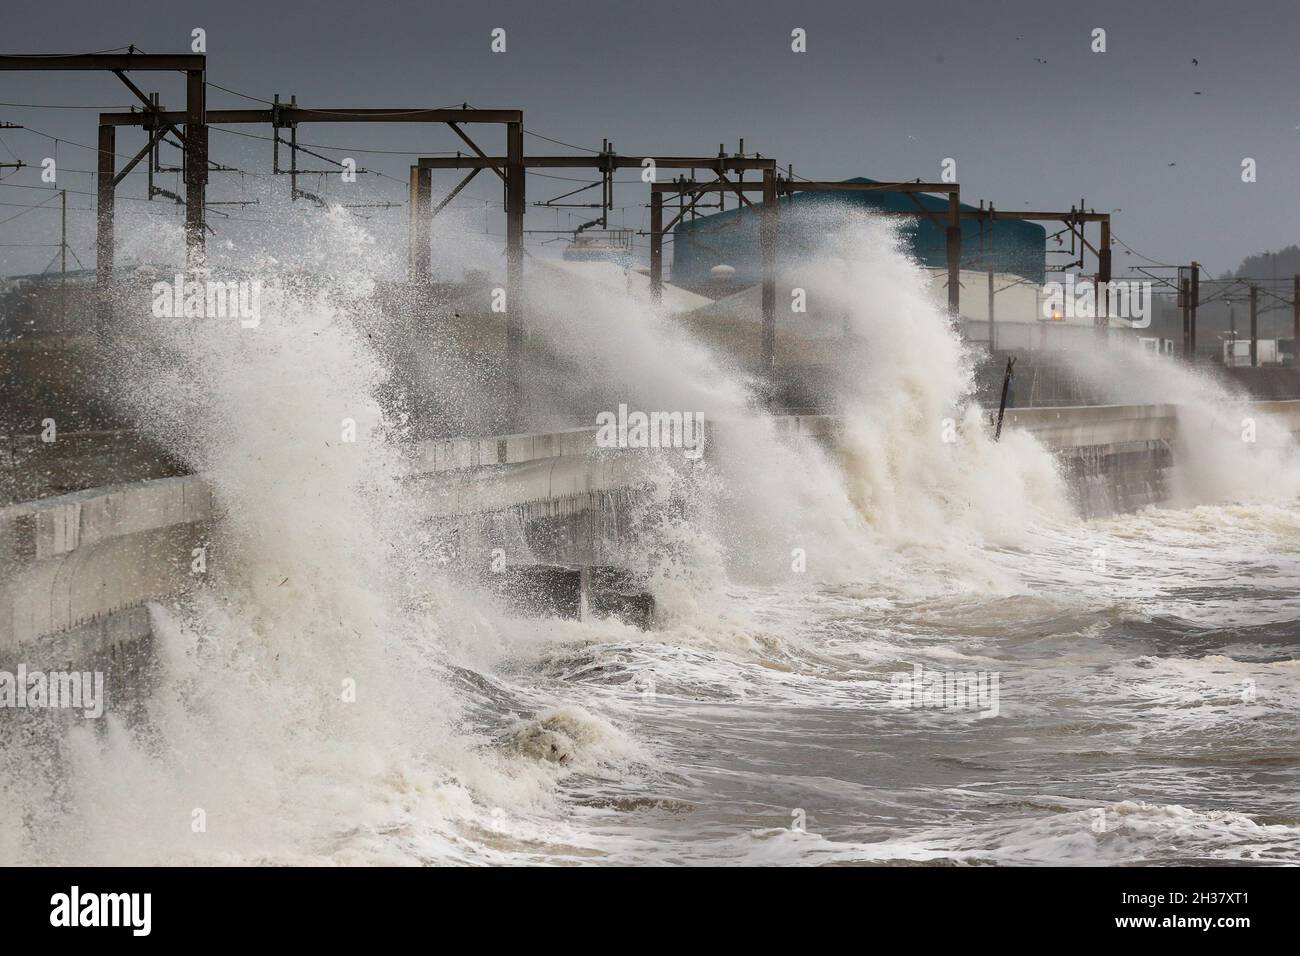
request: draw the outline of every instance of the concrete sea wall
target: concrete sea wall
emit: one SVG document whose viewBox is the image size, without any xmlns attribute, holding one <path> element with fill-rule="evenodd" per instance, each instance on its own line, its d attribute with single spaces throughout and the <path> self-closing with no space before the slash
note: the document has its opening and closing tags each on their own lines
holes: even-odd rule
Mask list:
<svg viewBox="0 0 1300 956">
<path fill-rule="evenodd" d="M 0 669 L 81 666 L 109 662 L 115 672 L 128 673 L 150 632 L 145 604 L 183 593 L 192 583 L 193 550 L 202 546 L 217 518 L 212 488 L 198 475 L 172 475 L 50 496 L 0 507 Z M 649 479 L 645 457 L 681 451 L 596 449 L 594 427 L 558 432 L 430 441 L 411 447 L 408 485 L 427 505 L 428 519 L 454 530 L 458 546 L 475 552 L 495 546 L 530 554 L 536 562 L 576 565 L 616 564 L 618 542 Z M 1178 435 L 1178 408 L 1167 405 L 1012 409 L 1003 428 L 1028 430 L 1056 453 L 1085 517 L 1129 510 L 1164 500 Z M 832 416 L 783 417 L 778 428 L 833 443 L 838 423 Z M 1253 410 L 1279 418 L 1291 432 L 1300 432 L 1300 402 L 1255 403 Z"/>
</svg>

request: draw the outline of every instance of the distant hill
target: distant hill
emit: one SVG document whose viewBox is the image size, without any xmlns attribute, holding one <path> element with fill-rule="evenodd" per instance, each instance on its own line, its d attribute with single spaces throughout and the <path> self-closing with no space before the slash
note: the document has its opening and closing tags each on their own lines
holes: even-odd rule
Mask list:
<svg viewBox="0 0 1300 956">
<path fill-rule="evenodd" d="M 1246 278 L 1267 279 L 1276 275 L 1280 280 L 1300 273 L 1300 246 L 1294 244 L 1276 252 L 1266 252 L 1245 258 L 1235 271 L 1226 274 L 1221 278 Z"/>
</svg>

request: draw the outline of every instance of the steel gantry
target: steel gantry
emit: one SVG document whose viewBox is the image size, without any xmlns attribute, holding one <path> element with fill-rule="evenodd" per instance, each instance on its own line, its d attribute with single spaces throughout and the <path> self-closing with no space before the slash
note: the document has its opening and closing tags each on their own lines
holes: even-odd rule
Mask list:
<svg viewBox="0 0 1300 956">
<path fill-rule="evenodd" d="M 522 110 L 395 108 L 310 108 L 293 103 L 277 104 L 268 109 L 211 110 L 205 113 L 202 159 L 206 161 L 206 128 L 212 126 L 268 124 L 274 129 L 277 148 L 280 129 L 296 130 L 298 124 L 310 122 L 349 123 L 438 123 L 447 125 L 466 141 L 471 142 L 459 125 L 472 123 L 506 125 L 508 144 L 522 145 Z M 100 113 L 99 215 L 97 237 L 99 270 L 111 279 L 114 248 L 113 201 L 116 184 L 146 155 L 155 137 L 173 129 L 187 114 L 165 111 L 146 99 L 150 108 L 143 112 Z M 151 132 L 151 143 L 119 173 L 115 171 L 114 134 L 118 126 L 141 127 Z M 187 196 L 187 224 L 193 219 L 196 224 L 190 240 L 201 252 L 205 225 L 200 193 L 198 209 Z M 186 163 L 186 168 L 196 165 L 196 161 Z M 192 147 L 186 143 L 187 154 Z M 296 134 L 292 147 L 296 148 Z"/>
<path fill-rule="evenodd" d="M 605 178 L 604 202 L 607 207 L 612 201 L 612 173 L 618 169 L 688 169 L 711 170 L 718 178 L 717 186 L 734 190 L 743 197 L 744 189 L 753 185 L 730 180 L 726 174 L 764 171 L 765 180 L 775 175 L 775 160 L 720 153 L 716 156 L 618 155 L 607 141 L 605 150 L 588 156 L 541 155 L 523 156 L 521 139 L 509 142 L 506 157 L 490 157 L 474 146 L 475 156 L 421 157 L 411 168 L 411 209 L 412 280 L 417 282 L 429 280 L 429 245 L 432 219 L 483 169 L 491 169 L 506 185 L 507 258 L 507 364 L 512 400 L 517 407 L 522 401 L 521 361 L 525 331 L 522 302 L 523 218 L 526 206 L 524 178 L 528 169 L 595 169 Z M 468 169 L 468 173 L 435 209 L 431 201 L 431 176 L 434 169 Z"/>
<path fill-rule="evenodd" d="M 918 193 L 944 193 L 949 195 L 949 226 L 947 230 L 948 297 L 950 310 L 955 315 L 959 307 L 959 277 L 961 248 L 960 225 L 956 218 L 959 207 L 959 185 L 910 182 L 869 183 L 800 181 L 778 176 L 774 165 L 763 168 L 762 183 L 699 182 L 682 180 L 653 185 L 651 205 L 651 283 L 656 295 L 662 287 L 662 239 L 706 193 L 736 191 L 744 205 L 753 205 L 743 193 L 762 190 L 759 233 L 762 281 L 762 366 L 769 369 L 775 366 L 775 281 L 777 241 L 779 232 L 779 197 L 800 192 L 829 193 L 900 192 L 913 197 Z M 663 222 L 663 197 L 666 193 L 682 195 L 685 200 L 677 215 L 665 226 Z M 918 201 L 916 211 L 902 211 L 898 215 L 933 216 L 932 212 L 921 207 Z"/>
<path fill-rule="evenodd" d="M 202 264 L 204 253 L 204 214 L 208 164 L 208 140 L 206 120 L 206 56 L 202 54 L 142 54 L 131 50 L 124 54 L 46 55 L 0 55 L 0 71 L 106 71 L 114 73 L 151 112 L 158 108 L 126 75 L 128 71 L 184 72 L 186 76 L 186 110 L 174 114 L 165 131 L 170 131 L 183 145 L 186 158 L 184 170 L 186 218 L 187 262 L 192 266 Z M 96 284 L 98 292 L 98 314 L 102 323 L 111 318 L 112 248 L 113 186 L 149 153 L 162 131 L 152 135 L 149 145 L 130 161 L 120 176 L 114 177 L 115 145 L 114 128 L 100 123 L 97 147 L 98 160 L 97 247 Z M 104 235 L 109 236 L 106 256 Z M 175 127 L 184 124 L 184 135 Z"/>
<path fill-rule="evenodd" d="M 1111 229 L 1111 214 L 1082 209 L 1082 204 L 1067 211 L 1035 211 L 1013 212 L 996 210 L 991 203 L 986 207 L 960 213 L 963 218 L 968 218 L 991 224 L 997 221 L 1060 222 L 1081 245 L 1078 266 L 1083 267 L 1083 248 L 1092 252 L 1097 261 L 1096 281 L 1098 313 L 1094 321 L 1100 335 L 1105 335 L 1109 323 L 1108 302 L 1103 290 L 1111 282 L 1112 274 Z M 1087 240 L 1085 228 L 1090 223 L 1098 224 L 1098 241 L 1095 246 Z M 993 313 L 990 309 L 990 324 Z"/>
<path fill-rule="evenodd" d="M 742 205 L 753 205 L 746 193 L 761 192 L 760 246 L 762 266 L 762 367 L 771 369 L 775 363 L 775 279 L 779 218 L 778 197 L 799 192 L 849 193 L 870 192 L 937 193 L 949 195 L 947 238 L 949 305 L 955 315 L 959 307 L 961 247 L 959 185 L 944 183 L 860 183 L 797 181 L 779 177 L 774 159 L 726 154 L 720 150 L 717 156 L 621 156 L 611 149 L 589 156 L 532 156 L 511 164 L 512 157 L 467 156 L 422 158 L 411 169 L 412 228 L 413 280 L 428 279 L 428 250 L 432 218 L 483 169 L 491 168 L 509 184 L 512 164 L 523 172 L 530 168 L 583 168 L 599 170 L 606 177 L 618 168 L 644 168 L 712 171 L 717 179 L 709 182 L 683 179 L 651 184 L 650 275 L 652 293 L 658 298 L 663 286 L 663 236 L 708 193 L 736 193 Z M 431 202 L 431 171 L 435 169 L 466 169 L 470 171 L 434 209 Z M 675 218 L 665 226 L 663 219 L 663 196 L 682 195 L 683 205 Z M 509 190 L 506 207 L 508 225 L 513 215 L 520 217 L 519 242 L 522 249 L 523 195 L 512 201 Z M 512 368 L 518 363 L 517 351 L 522 345 L 522 324 L 513 338 L 508 328 L 507 348 Z M 758 183 L 742 179 L 746 171 L 760 172 L 763 178 Z M 918 210 L 905 215 L 933 216 L 918 203 Z M 728 179 L 728 173 L 740 173 L 741 179 Z M 509 251 L 511 232 L 507 229 L 507 246 Z"/>
</svg>

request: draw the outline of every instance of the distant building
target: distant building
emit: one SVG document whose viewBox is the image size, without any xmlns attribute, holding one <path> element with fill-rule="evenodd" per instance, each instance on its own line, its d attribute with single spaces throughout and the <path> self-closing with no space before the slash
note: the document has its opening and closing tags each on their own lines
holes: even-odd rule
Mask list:
<svg viewBox="0 0 1300 956">
<path fill-rule="evenodd" d="M 915 211 L 919 205 L 934 214 L 933 220 L 925 216 L 906 219 L 903 229 L 905 248 L 922 266 L 945 267 L 948 200 L 933 195 L 892 192 L 858 193 L 799 193 L 779 200 L 778 263 L 813 253 L 826 230 L 815 213 L 819 206 L 843 205 L 890 211 Z M 713 268 L 722 264 L 734 268 L 733 282 L 737 287 L 761 282 L 759 234 L 760 202 L 751 205 L 681 222 L 673 230 L 672 282 L 690 288 L 708 286 Z M 1003 221 L 982 226 L 974 219 L 962 219 L 962 263 L 967 269 L 986 270 L 991 260 L 993 270 L 1040 285 L 1045 281 L 1046 228 L 1033 222 Z M 847 182 L 872 183 L 870 179 L 856 178 Z M 963 211 L 976 211 L 976 207 L 962 204 Z"/>
<path fill-rule="evenodd" d="M 562 250 L 562 258 L 567 261 L 597 261 L 612 262 L 631 267 L 633 259 L 633 249 L 632 244 L 634 231 L 630 229 L 608 230 L 592 233 L 580 233 Z"/>
</svg>

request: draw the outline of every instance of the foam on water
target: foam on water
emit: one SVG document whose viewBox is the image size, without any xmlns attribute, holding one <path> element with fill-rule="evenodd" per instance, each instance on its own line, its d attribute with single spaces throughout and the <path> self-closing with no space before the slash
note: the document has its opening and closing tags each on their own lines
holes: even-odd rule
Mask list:
<svg viewBox="0 0 1300 956">
<path fill-rule="evenodd" d="M 76 729 L 56 740 L 0 743 L 0 862 L 187 862 L 1127 862 L 1143 859 L 1276 859 L 1297 846 L 1297 820 L 1257 821 L 1272 805 L 1269 787 L 1248 800 L 1228 769 L 1207 770 L 1204 792 L 1147 770 L 1161 746 L 1238 732 L 1225 760 L 1247 766 L 1269 735 L 1294 729 L 1295 700 L 1281 689 L 1293 656 L 1237 653 L 1296 610 L 1299 475 L 1292 442 L 1263 420 L 1243 477 L 1229 428 L 1241 410 L 1174 371 L 1160 370 L 1160 401 L 1183 399 L 1213 423 L 1179 479 L 1188 498 L 1243 500 L 1268 487 L 1270 503 L 1211 504 L 1085 523 L 1074 520 L 1051 456 L 1021 432 L 993 442 L 971 396 L 971 359 L 888 224 L 844 213 L 815 257 L 790 265 L 791 279 L 851 329 L 837 387 L 846 422 L 842 453 L 778 432 L 743 369 L 690 335 L 644 298 L 531 268 L 527 308 L 533 336 L 568 364 L 546 382 L 537 415 L 568 425 L 597 409 L 691 410 L 725 425 L 703 463 L 665 468 L 624 561 L 650 581 L 663 617 L 648 635 L 612 621 L 519 620 L 441 573 L 439 544 L 401 478 L 409 423 L 385 399 L 391 370 L 375 341 L 369 295 L 394 262 L 388 246 L 339 209 L 314 221 L 309 242 L 263 242 L 223 252 L 270 281 L 257 331 L 183 321 L 138 321 L 117 338 L 119 407 L 214 485 L 220 511 L 200 588 L 184 603 L 153 608 L 160 675 L 142 721 Z M 1002 718 L 889 709 L 889 675 L 920 660 L 935 668 L 1002 670 L 1007 678 Z M 1270 567 L 1279 592 L 1242 602 L 1178 595 L 1225 561 L 1217 587 L 1250 587 L 1255 570 Z M 1226 619 L 1246 631 L 1183 654 L 1170 644 Z M 457 401 L 456 355 L 430 359 L 440 400 Z M 1231 694 L 1246 679 L 1266 690 L 1247 724 Z M 440 235 L 434 241 L 460 265 L 496 266 Z M 151 246 L 180 248 L 176 230 L 150 224 Z M 792 809 L 811 810 L 810 833 L 790 830 Z M 1125 755 L 1099 775 L 1093 748 Z M 1094 807 L 1104 808 L 1115 826 L 1093 832 Z M 943 825 L 955 806 L 968 826 Z"/>
</svg>

